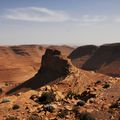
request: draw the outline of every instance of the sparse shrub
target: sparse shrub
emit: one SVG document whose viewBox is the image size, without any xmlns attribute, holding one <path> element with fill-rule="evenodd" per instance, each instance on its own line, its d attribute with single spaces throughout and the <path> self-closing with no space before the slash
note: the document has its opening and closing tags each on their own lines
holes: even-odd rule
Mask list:
<svg viewBox="0 0 120 120">
<path fill-rule="evenodd" d="M 109 83 L 105 83 L 103 87 L 104 88 L 109 88 L 110 86 L 110 84 Z"/>
<path fill-rule="evenodd" d="M 67 100 L 67 98 L 71 99 L 76 96 L 75 95 L 72 91 L 69 91 L 66 97 Z"/>
<path fill-rule="evenodd" d="M 52 105 L 48 104 L 44 106 L 44 111 L 47 111 L 52 113 L 52 111 L 53 113 L 55 109 Z"/>
<path fill-rule="evenodd" d="M 43 104 L 48 104 L 55 101 L 56 100 L 55 95 L 53 92 L 45 92 L 41 95 L 42 96 L 38 98 L 38 102 L 42 103 Z"/>
<path fill-rule="evenodd" d="M 114 110 L 109 107 L 111 109 L 108 109 L 108 113 L 113 114 L 114 114 Z"/>
<path fill-rule="evenodd" d="M 2 100 L 2 103 L 6 103 L 11 101 L 10 100 L 5 98 L 5 99 Z"/>
<path fill-rule="evenodd" d="M 62 108 L 58 113 L 58 117 L 63 118 L 65 118 L 68 114 L 68 110 L 66 109 L 62 110 Z"/>
<path fill-rule="evenodd" d="M 32 114 L 32 116 L 31 114 L 27 120 L 41 120 L 43 119 L 36 114 Z"/>
<path fill-rule="evenodd" d="M 73 97 L 77 100 L 81 98 L 81 96 L 82 95 L 78 94 Z"/>
<path fill-rule="evenodd" d="M 102 80 L 98 80 L 94 83 L 97 84 L 103 83 L 102 82 Z"/>
<path fill-rule="evenodd" d="M 9 83 L 7 82 L 5 82 L 5 86 L 9 86 Z"/>
<path fill-rule="evenodd" d="M 76 120 L 95 120 L 94 116 L 91 114 L 87 112 L 82 112 L 84 113 L 78 113 L 76 116 Z"/>
<path fill-rule="evenodd" d="M 85 101 L 81 100 L 79 100 L 76 105 L 79 106 L 84 106 L 85 105 Z"/>
<path fill-rule="evenodd" d="M 8 116 L 5 120 L 20 120 L 16 117 L 12 116 Z"/>
<path fill-rule="evenodd" d="M 75 105 L 74 105 L 72 109 L 72 112 L 76 113 L 74 114 L 78 113 L 79 109 L 79 107 Z"/>
<path fill-rule="evenodd" d="M 20 106 L 16 104 L 12 106 L 12 109 L 15 110 L 20 108 Z"/>
<path fill-rule="evenodd" d="M 109 107 L 112 108 L 118 108 L 119 107 L 118 103 L 114 103 Z"/>
<path fill-rule="evenodd" d="M 85 91 L 80 95 L 79 99 L 85 101 L 86 103 L 89 99 L 94 98 L 96 97 L 96 93 L 92 93 L 89 91 Z"/>
<path fill-rule="evenodd" d="M 3 92 L 2 88 L 1 87 L 0 90 L 0 96 Z"/>
<path fill-rule="evenodd" d="M 111 104 L 112 105 L 108 108 L 120 108 L 120 97 L 118 100 Z"/>
</svg>

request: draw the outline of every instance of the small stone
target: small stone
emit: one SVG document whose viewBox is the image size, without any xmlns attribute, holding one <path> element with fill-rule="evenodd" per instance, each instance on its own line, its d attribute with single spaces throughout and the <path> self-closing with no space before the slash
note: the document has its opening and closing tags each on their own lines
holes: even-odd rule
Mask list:
<svg viewBox="0 0 120 120">
<path fill-rule="evenodd" d="M 94 97 L 93 99 L 92 97 L 90 100 L 89 98 L 89 103 L 94 103 L 95 101 Z"/>
<path fill-rule="evenodd" d="M 57 106 L 56 104 L 55 104 L 51 104 L 56 110 Z"/>
<path fill-rule="evenodd" d="M 106 110 L 110 107 L 109 106 L 105 104 L 101 107 Z"/>
<path fill-rule="evenodd" d="M 2 103 L 6 103 L 10 102 L 10 100 L 6 98 L 5 97 L 2 101 Z"/>
<path fill-rule="evenodd" d="M 29 108 L 30 107 L 26 106 L 25 109 L 28 110 Z"/>
<path fill-rule="evenodd" d="M 46 106 L 45 104 L 43 110 L 45 111 L 52 112 L 50 113 L 54 112 L 55 108 L 50 104 L 47 104 Z"/>
<path fill-rule="evenodd" d="M 45 115 L 45 111 L 43 111 L 39 113 L 41 114 L 39 115 L 44 116 Z"/>
<path fill-rule="evenodd" d="M 46 90 L 51 91 L 51 87 L 50 86 L 46 86 Z"/>
<path fill-rule="evenodd" d="M 20 106 L 16 104 L 12 106 L 12 109 L 15 110 L 20 108 Z"/>
<path fill-rule="evenodd" d="M 35 101 L 38 100 L 39 96 L 35 95 L 32 95 L 30 98 L 30 99 Z"/>
<path fill-rule="evenodd" d="M 87 109 L 88 114 L 89 113 L 92 113 L 93 111 L 93 109 Z"/>
<path fill-rule="evenodd" d="M 79 101 L 78 101 L 76 105 L 79 106 L 84 106 L 85 105 L 85 101 L 81 100 Z"/>
<path fill-rule="evenodd" d="M 68 110 L 72 110 L 72 106 L 68 106 L 68 105 L 64 107 Z"/>
<path fill-rule="evenodd" d="M 20 92 L 15 95 L 17 96 L 21 96 L 22 93 Z"/>
<path fill-rule="evenodd" d="M 64 96 L 60 91 L 56 91 L 56 100 L 60 100 L 64 98 Z"/>
</svg>

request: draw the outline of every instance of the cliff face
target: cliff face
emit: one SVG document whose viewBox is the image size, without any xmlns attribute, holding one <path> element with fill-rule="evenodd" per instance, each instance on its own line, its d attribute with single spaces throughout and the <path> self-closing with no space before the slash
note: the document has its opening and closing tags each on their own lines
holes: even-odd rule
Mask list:
<svg viewBox="0 0 120 120">
<path fill-rule="evenodd" d="M 72 47 L 65 45 L 57 46 L 59 45 L 53 46 L 55 45 L 51 45 L 47 47 L 49 48 L 47 49 L 55 49 L 60 51 L 63 55 L 67 56 L 76 48 Z"/>
<path fill-rule="evenodd" d="M 61 52 L 57 50 L 47 49 L 45 55 L 44 54 L 42 58 L 41 69 L 44 71 L 48 71 L 52 73 L 53 72 L 55 76 L 55 72 L 57 74 L 60 74 L 62 76 L 63 75 L 67 75 L 69 72 L 70 64 L 67 58 L 61 56 Z"/>
<path fill-rule="evenodd" d="M 81 46 L 77 48 L 74 50 L 73 51 L 69 56 L 69 57 L 71 60 L 73 64 L 74 65 L 79 68 L 81 68 L 84 63 L 92 56 L 97 49 L 98 47 L 94 45 L 87 45 L 85 46 Z"/>
<path fill-rule="evenodd" d="M 120 76 L 120 43 L 115 43 L 117 44 L 109 44 L 100 46 L 91 58 L 84 64 L 82 68 L 86 70 L 92 70 L 103 73 L 108 75 L 115 76 Z"/>
<path fill-rule="evenodd" d="M 45 53 L 42 58 L 41 66 L 36 75 L 30 79 L 23 83 L 19 86 L 15 88 L 8 92 L 8 93 L 12 93 L 18 91 L 16 90 L 27 89 L 25 90 L 34 89 L 39 89 L 40 87 L 50 83 L 56 82 L 60 80 L 63 80 L 68 74 L 69 76 L 71 66 L 72 66 L 70 62 L 67 58 L 67 57 L 62 56 L 60 51 L 52 49 L 47 49 Z"/>
</svg>

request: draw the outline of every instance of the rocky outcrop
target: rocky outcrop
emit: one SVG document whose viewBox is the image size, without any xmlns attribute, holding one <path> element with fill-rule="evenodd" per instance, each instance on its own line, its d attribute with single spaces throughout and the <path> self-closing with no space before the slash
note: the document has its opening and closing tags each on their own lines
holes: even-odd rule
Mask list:
<svg viewBox="0 0 120 120">
<path fill-rule="evenodd" d="M 20 83 L 25 81 L 25 80 L 30 78 L 34 76 L 34 75 L 39 69 L 41 65 L 41 61 L 42 57 L 44 54 L 46 49 L 49 48 L 56 49 L 60 51 L 61 51 L 61 53 L 67 56 L 70 54 L 73 49 L 72 47 L 66 46 L 60 46 L 52 45 L 54 46 L 48 45 L 35 45 L 30 44 L 32 45 L 20 45 L 4 46 L 0 46 L 0 82 L 6 82 L 4 81 L 11 82 Z"/>
<path fill-rule="evenodd" d="M 52 76 L 59 76 L 57 77 L 65 76 L 69 74 L 70 64 L 69 60 L 61 55 L 61 52 L 57 50 L 51 49 L 47 49 L 45 55 L 43 55 L 42 59 L 41 68 L 39 72 L 38 71 L 38 75 L 40 71 L 40 73 L 43 72 L 43 75 L 45 71 L 45 75 L 47 76 L 47 72 Z"/>
<path fill-rule="evenodd" d="M 35 76 L 25 82 L 13 89 L 7 92 L 8 95 L 12 94 L 17 93 L 22 91 L 23 92 L 33 89 L 34 90 L 38 90 L 43 86 L 47 85 L 51 85 L 53 89 L 54 87 L 55 89 L 56 90 L 60 90 L 61 92 L 66 94 L 67 92 L 72 91 L 76 93 L 82 93 L 93 81 L 97 79 L 102 79 L 100 78 L 104 76 L 93 73 L 81 70 L 72 65 L 71 60 L 67 58 L 68 57 L 62 55 L 60 51 L 52 49 L 47 49 L 45 53 L 42 58 L 41 66 L 39 70 Z"/>
<path fill-rule="evenodd" d="M 100 46 L 91 58 L 84 64 L 82 68 L 86 70 L 92 70 L 102 73 L 112 76 L 120 76 L 120 43 L 115 43 L 117 44 L 108 44 Z"/>
<path fill-rule="evenodd" d="M 24 91 L 31 89 L 38 89 L 43 86 L 52 82 L 52 83 L 57 82 L 60 80 L 64 79 L 70 72 L 70 69 L 72 65 L 71 66 L 70 59 L 69 61 L 66 57 L 62 56 L 60 51 L 52 49 L 47 49 L 45 53 L 42 58 L 41 67 L 37 73 L 34 77 L 28 80 L 22 84 L 15 88 L 9 91 L 7 94 L 11 94 L 17 91 L 26 90 Z"/>
<path fill-rule="evenodd" d="M 68 56 L 75 48 L 70 46 L 64 45 L 60 45 L 62 46 L 57 45 L 53 46 L 55 45 L 51 45 L 46 48 L 51 49 L 55 49 L 60 51 L 63 55 Z"/>
</svg>

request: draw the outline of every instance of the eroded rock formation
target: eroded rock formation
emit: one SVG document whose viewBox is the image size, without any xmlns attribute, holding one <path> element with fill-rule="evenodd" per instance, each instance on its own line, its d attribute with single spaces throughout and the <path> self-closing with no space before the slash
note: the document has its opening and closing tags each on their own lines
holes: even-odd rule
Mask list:
<svg viewBox="0 0 120 120">
<path fill-rule="evenodd" d="M 94 45 L 84 45 L 86 46 L 81 46 L 77 48 L 74 50 L 73 51 L 68 57 L 70 58 L 73 64 L 74 65 L 79 68 L 81 68 L 84 63 L 90 58 L 91 58 L 91 57 L 97 49 L 98 47 Z"/>
<path fill-rule="evenodd" d="M 108 44 L 100 46 L 91 58 L 84 64 L 82 68 L 86 70 L 92 70 L 102 73 L 112 76 L 119 77 L 120 75 L 120 43 L 116 43 L 114 44 Z"/>
<path fill-rule="evenodd" d="M 43 86 L 52 82 L 56 82 L 63 79 L 70 73 L 70 69 L 72 65 L 71 66 L 70 59 L 69 61 L 66 57 L 62 56 L 60 51 L 52 49 L 47 49 L 45 53 L 42 58 L 41 68 L 39 70 L 36 75 L 32 78 L 23 83 L 15 88 L 9 91 L 7 94 L 11 94 L 17 91 L 21 91 L 21 90 L 25 91 L 31 89 L 38 89 Z"/>
</svg>

